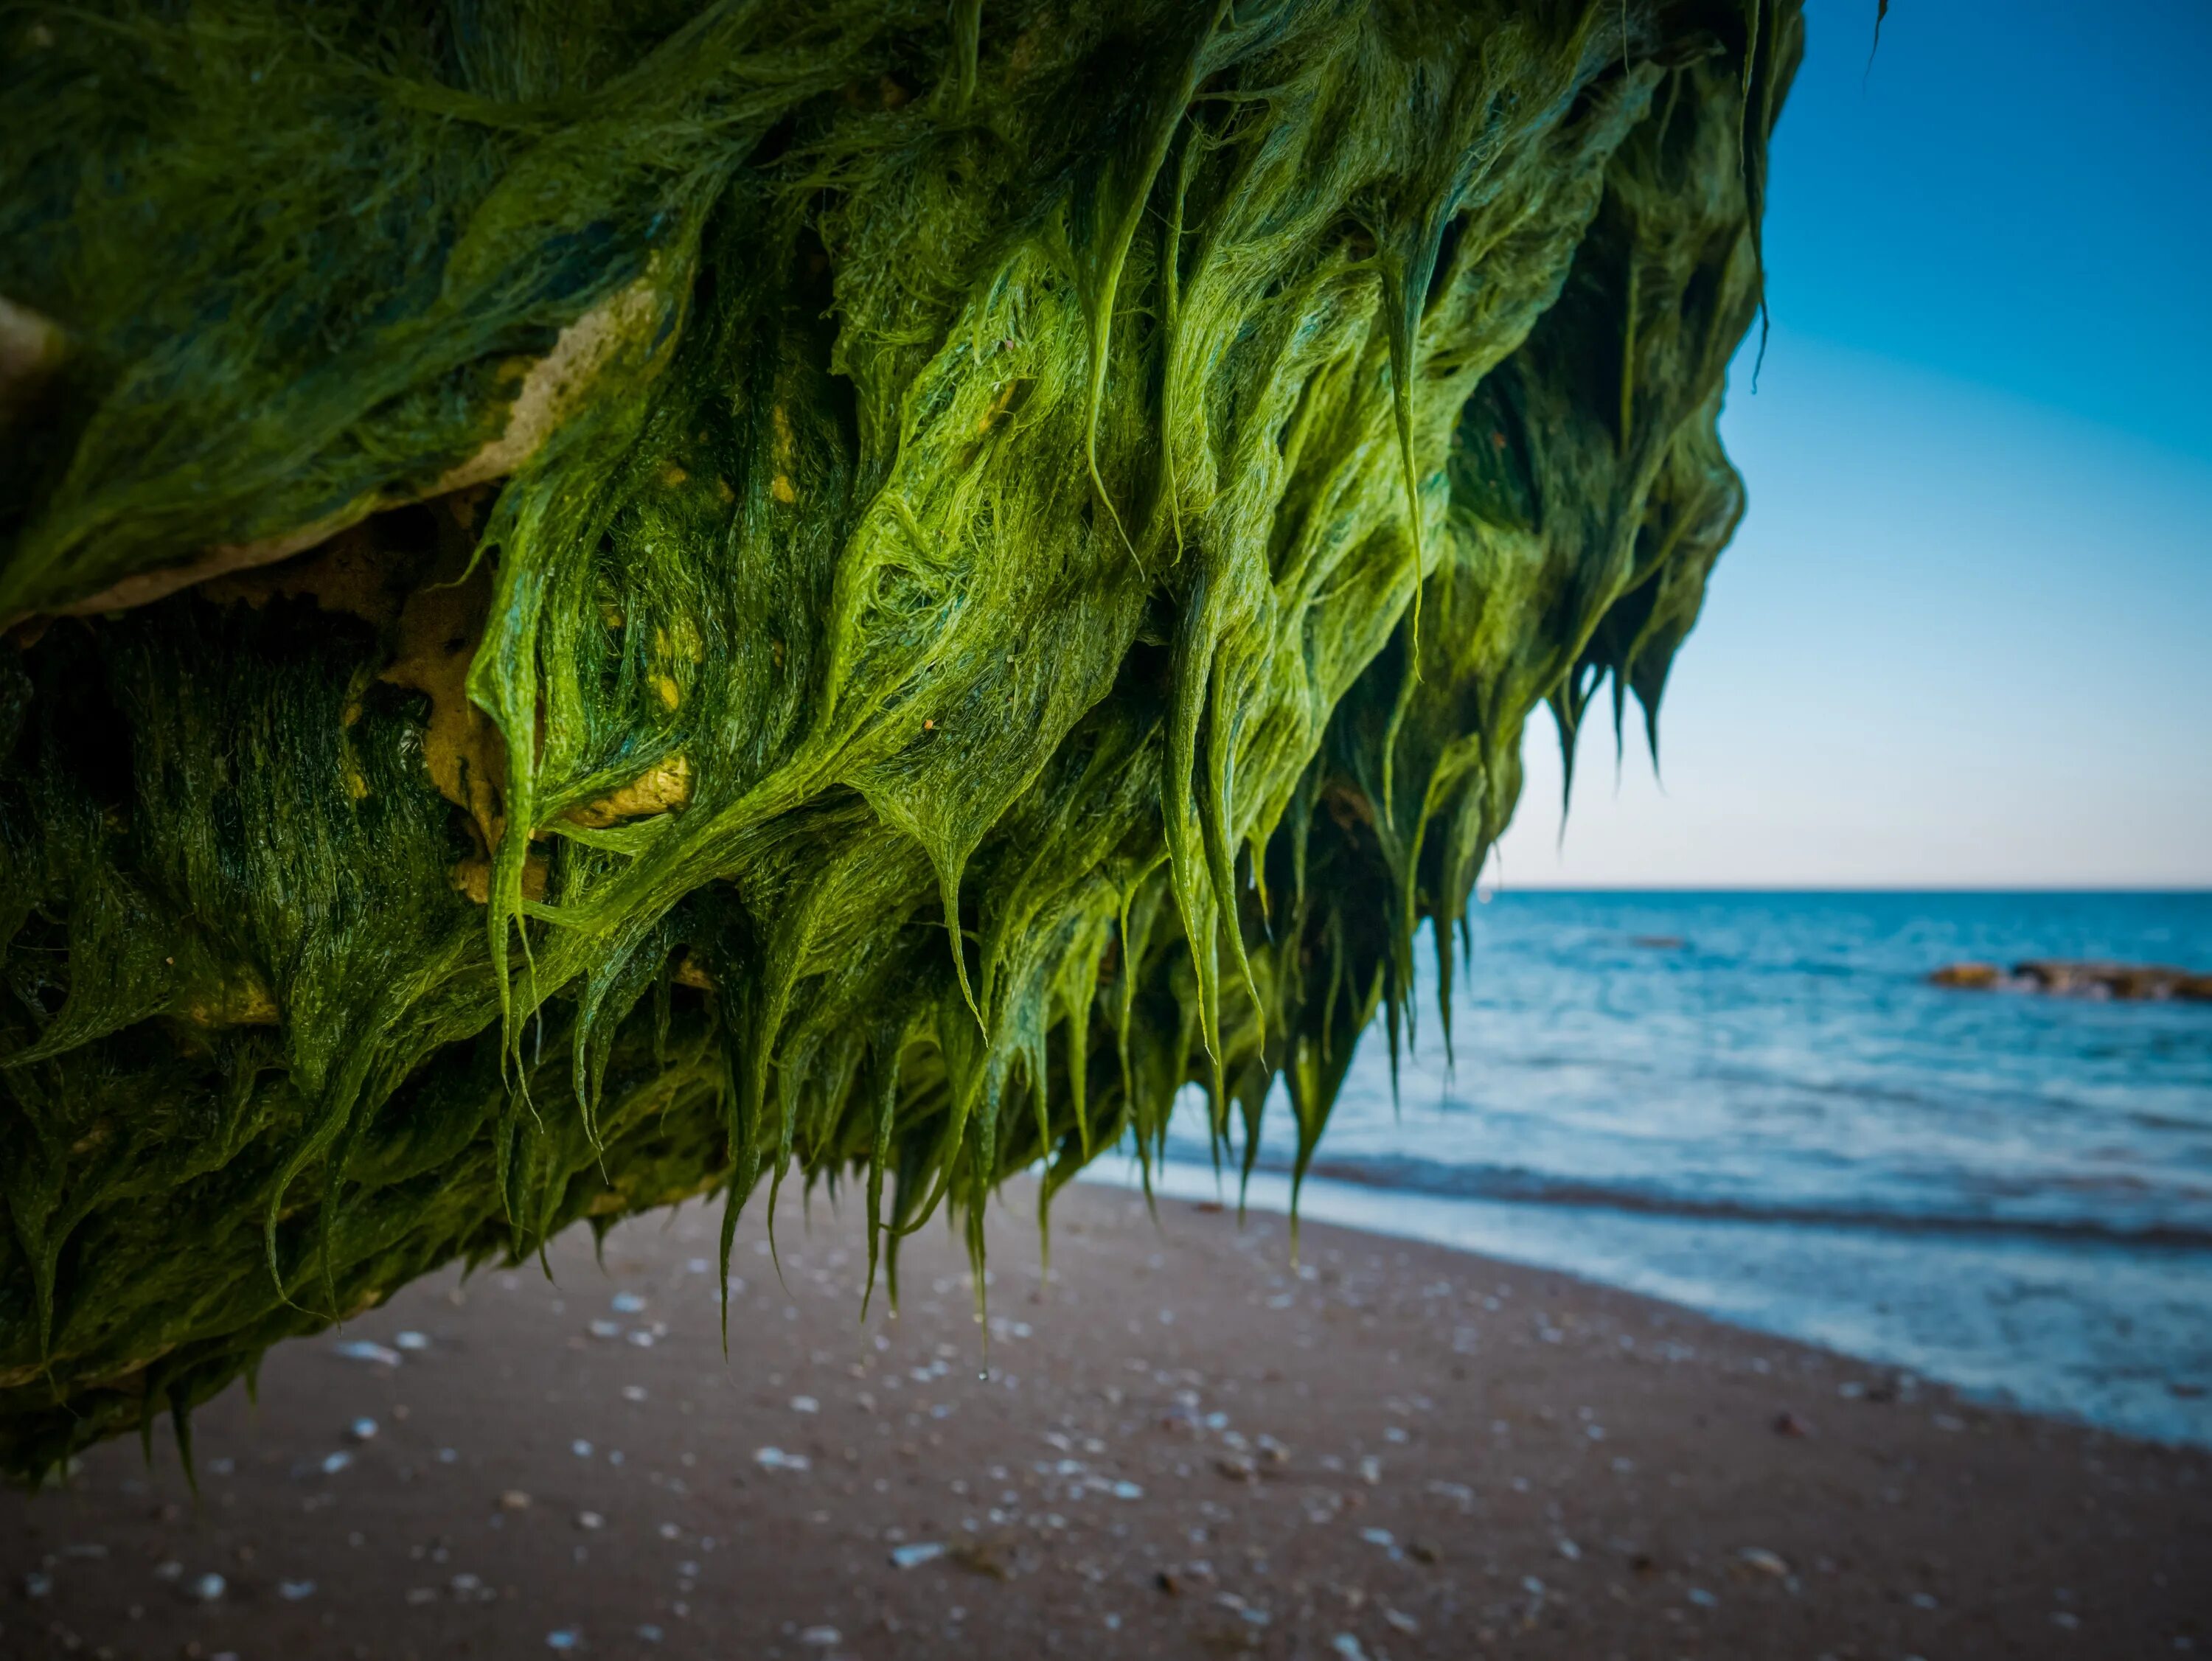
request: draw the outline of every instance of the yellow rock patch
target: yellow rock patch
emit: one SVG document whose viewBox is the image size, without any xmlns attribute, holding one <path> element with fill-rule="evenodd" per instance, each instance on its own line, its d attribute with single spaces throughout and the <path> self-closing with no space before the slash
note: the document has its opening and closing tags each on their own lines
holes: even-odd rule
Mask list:
<svg viewBox="0 0 2212 1661">
<path fill-rule="evenodd" d="M 597 801 L 571 809 L 566 816 L 573 821 L 593 828 L 605 828 L 629 819 L 648 816 L 677 809 L 688 803 L 692 791 L 692 770 L 687 757 L 677 753 L 629 783 Z"/>
</svg>

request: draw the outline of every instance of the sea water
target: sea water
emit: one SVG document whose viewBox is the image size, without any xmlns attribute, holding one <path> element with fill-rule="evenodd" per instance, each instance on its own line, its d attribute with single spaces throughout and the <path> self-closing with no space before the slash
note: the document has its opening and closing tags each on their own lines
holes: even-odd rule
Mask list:
<svg viewBox="0 0 2212 1661">
<path fill-rule="evenodd" d="M 1507 893 L 1474 908 L 1472 960 L 1455 966 L 1448 1057 L 1431 961 L 1422 963 L 1415 1042 L 1393 1069 L 1382 1031 L 1365 1035 L 1301 1197 L 1301 1213 L 1569 1271 L 1958 1385 L 1990 1398 L 2154 1438 L 2212 1445 L 2212 1003 L 2106 1002 L 1936 988 L 1925 976 L 1949 961 L 2095 956 L 2212 970 L 2212 894 Z M 1180 1114 L 1159 1185 L 1171 1195 L 1217 1192 L 1200 1105 Z M 1278 1088 L 1249 1200 L 1273 1209 L 1287 1204 L 1291 1126 Z"/>
</svg>

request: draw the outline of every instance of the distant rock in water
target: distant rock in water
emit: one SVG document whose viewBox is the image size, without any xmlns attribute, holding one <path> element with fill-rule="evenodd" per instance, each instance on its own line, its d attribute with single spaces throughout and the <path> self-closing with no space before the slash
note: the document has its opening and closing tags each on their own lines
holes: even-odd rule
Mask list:
<svg viewBox="0 0 2212 1661">
<path fill-rule="evenodd" d="M 2008 978 L 2002 967 L 1991 963 L 1969 961 L 1942 966 L 1929 974 L 1928 979 L 1933 985 L 1956 989 L 1978 990 L 1995 990 L 2006 984 Z"/>
<path fill-rule="evenodd" d="M 2051 959 L 2023 961 L 2008 970 L 1993 963 L 1968 961 L 1942 966 L 1928 977 L 1932 985 L 1956 989 L 2040 992 L 2052 995 L 2137 1001 L 2180 1000 L 2212 1002 L 2212 974 L 2194 973 L 2171 967 Z"/>
</svg>

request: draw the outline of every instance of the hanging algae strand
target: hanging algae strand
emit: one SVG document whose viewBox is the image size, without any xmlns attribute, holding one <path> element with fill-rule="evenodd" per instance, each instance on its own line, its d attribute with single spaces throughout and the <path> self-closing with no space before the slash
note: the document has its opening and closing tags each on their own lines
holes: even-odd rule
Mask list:
<svg viewBox="0 0 2212 1661">
<path fill-rule="evenodd" d="M 1042 1165 L 1042 1204 L 1097 1152 L 1133 1144 L 1150 1173 L 1179 1091 L 1196 1083 L 1251 1170 L 1269 1091 L 1284 1083 L 1303 1177 L 1363 1028 L 1413 1042 L 1415 934 L 1427 924 L 1447 1000 L 1469 888 L 1518 797 L 1522 721 L 1548 699 L 1570 737 L 1601 687 L 1650 717 L 1743 497 L 1715 433 L 1728 361 L 1759 306 L 1757 220 L 1768 134 L 1802 39 L 1795 1 L 811 0 L 599 8 L 228 6 L 217 29 L 168 4 L 16 9 L 0 70 L 0 1467 L 34 1479 L 82 1446 L 208 1399 L 276 1341 L 360 1312 L 443 1262 L 520 1261 L 565 1226 L 718 1195 L 730 1224 L 763 1177 L 859 1185 L 891 1294 L 900 1240 L 945 1207 L 981 1263 L 981 1206 L 1006 1175 Z"/>
</svg>

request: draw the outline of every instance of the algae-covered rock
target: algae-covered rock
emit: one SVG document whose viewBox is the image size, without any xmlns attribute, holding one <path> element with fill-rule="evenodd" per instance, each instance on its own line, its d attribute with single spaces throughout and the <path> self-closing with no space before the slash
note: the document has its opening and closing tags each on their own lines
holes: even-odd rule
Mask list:
<svg viewBox="0 0 2212 1661">
<path fill-rule="evenodd" d="M 562 5 L 112 2 L 10 12 L 0 64 L 0 1467 L 34 1476 L 77 1446 L 205 1399 L 276 1341 L 361 1310 L 441 1261 L 526 1257 L 555 1229 L 798 1175 L 854 1185 L 890 1243 L 942 1209 L 969 1228 L 1000 1178 L 1042 1161 L 1049 1191 L 1125 1134 L 1153 1149 L 1180 1089 L 1202 1086 L 1222 1129 L 1286 1083 L 1303 1170 L 1363 1028 L 1410 1038 L 1413 950 L 1425 921 L 1448 986 L 1472 880 L 1516 803 L 1523 718 L 1548 699 L 1571 735 L 1603 690 L 1652 711 L 1743 499 L 1715 433 L 1727 362 L 1756 312 L 1765 140 L 1802 40 L 1796 0 L 799 0 Z"/>
</svg>

